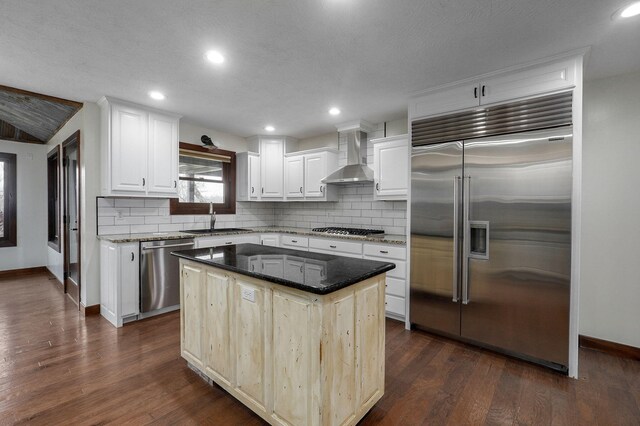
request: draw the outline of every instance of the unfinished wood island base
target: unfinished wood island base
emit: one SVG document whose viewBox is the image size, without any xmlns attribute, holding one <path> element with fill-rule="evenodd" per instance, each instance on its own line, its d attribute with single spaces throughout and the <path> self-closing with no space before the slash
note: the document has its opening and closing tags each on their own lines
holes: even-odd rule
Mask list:
<svg viewBox="0 0 640 426">
<path fill-rule="evenodd" d="M 181 258 L 181 354 L 193 368 L 220 386 L 272 425 L 355 425 L 384 394 L 385 290 L 385 273 L 378 275 L 325 295 L 319 295 L 261 280 Z"/>
</svg>

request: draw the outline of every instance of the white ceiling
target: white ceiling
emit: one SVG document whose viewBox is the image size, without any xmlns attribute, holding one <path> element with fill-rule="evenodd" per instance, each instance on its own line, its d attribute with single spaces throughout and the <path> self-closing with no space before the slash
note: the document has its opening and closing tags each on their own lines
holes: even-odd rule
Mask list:
<svg viewBox="0 0 640 426">
<path fill-rule="evenodd" d="M 275 125 L 278 133 L 303 138 L 335 130 L 334 123 L 361 118 L 375 123 L 405 115 L 407 100 L 411 92 L 586 46 L 593 46 L 586 70 L 587 79 L 640 70 L 640 16 L 624 21 L 610 19 L 613 12 L 627 1 L 623 0 L 251 0 L 194 1 L 158 0 L 115 1 L 95 0 L 0 0 L 0 84 L 75 100 L 92 101 L 108 95 L 180 113 L 189 122 L 243 136 L 262 133 L 266 123 Z M 218 68 L 203 60 L 204 51 L 217 47 L 225 53 L 228 62 Z M 150 100 L 148 90 L 161 90 L 168 98 L 161 102 Z M 336 104 L 344 113 L 337 117 L 327 115 L 327 109 Z"/>
</svg>

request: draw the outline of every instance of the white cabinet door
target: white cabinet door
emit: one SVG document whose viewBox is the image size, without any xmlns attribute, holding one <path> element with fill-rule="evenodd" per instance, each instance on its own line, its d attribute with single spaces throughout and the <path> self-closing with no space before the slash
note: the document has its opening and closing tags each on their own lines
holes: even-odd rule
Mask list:
<svg viewBox="0 0 640 426">
<path fill-rule="evenodd" d="M 118 257 L 117 246 L 103 240 L 100 245 L 100 277 L 100 314 L 115 326 L 117 326 L 117 304 L 116 300 L 117 292 L 118 274 L 119 270 L 118 265 Z"/>
<path fill-rule="evenodd" d="M 270 246 L 279 247 L 279 236 L 277 235 L 262 235 L 261 238 L 260 243 L 263 245 Z"/>
<path fill-rule="evenodd" d="M 320 181 L 327 176 L 327 155 L 324 151 L 320 153 L 312 154 L 308 154 L 304 156 L 304 193 L 305 197 L 317 198 L 321 198 L 325 196 L 325 191 L 326 185 Z"/>
<path fill-rule="evenodd" d="M 374 144 L 374 165 L 375 199 L 406 199 L 408 187 L 409 159 L 408 137 L 402 137 L 382 142 L 378 142 Z"/>
<path fill-rule="evenodd" d="M 147 137 L 148 125 L 148 112 L 130 107 L 114 104 L 112 108 L 111 169 L 111 191 L 126 191 L 132 193 L 146 193 L 147 175 L 147 151 L 148 141 Z"/>
<path fill-rule="evenodd" d="M 179 160 L 178 150 L 179 146 L 178 135 L 178 120 L 175 118 L 154 113 L 149 113 L 149 150 L 148 175 L 149 181 L 147 190 L 149 194 L 173 196 L 177 195 L 178 168 Z"/>
<path fill-rule="evenodd" d="M 305 157 L 301 155 L 291 156 L 285 158 L 285 195 L 287 199 L 304 198 L 304 169 Z"/>
<path fill-rule="evenodd" d="M 283 278 L 284 276 L 284 261 L 281 256 L 270 257 L 269 255 L 261 255 L 261 272 L 266 275 L 274 277 Z"/>
<path fill-rule="evenodd" d="M 452 87 L 448 87 L 430 92 L 410 100 L 409 105 L 409 115 L 412 120 L 475 107 L 479 105 L 480 98 L 479 87 L 477 83 L 470 83 Z"/>
<path fill-rule="evenodd" d="M 261 180 L 261 198 L 266 199 L 274 199 L 283 198 L 284 168 L 284 141 L 281 139 L 262 139 L 260 142 L 260 158 Z"/>
<path fill-rule="evenodd" d="M 510 73 L 499 75 L 491 78 L 485 79 L 480 83 L 481 103 L 486 104 L 496 103 L 508 100 L 512 100 L 556 91 L 575 86 L 575 60 L 569 60 L 535 67 Z"/>
<path fill-rule="evenodd" d="M 249 199 L 256 200 L 260 199 L 260 187 L 261 189 L 260 180 L 261 179 L 260 172 L 260 156 L 255 154 L 248 154 L 249 171 Z"/>
<path fill-rule="evenodd" d="M 120 317 L 127 317 L 133 315 L 137 315 L 139 311 L 139 242 L 131 243 L 119 244 L 118 248 L 120 260 L 120 277 L 119 281 L 120 287 L 120 296 L 121 308 Z"/>
</svg>

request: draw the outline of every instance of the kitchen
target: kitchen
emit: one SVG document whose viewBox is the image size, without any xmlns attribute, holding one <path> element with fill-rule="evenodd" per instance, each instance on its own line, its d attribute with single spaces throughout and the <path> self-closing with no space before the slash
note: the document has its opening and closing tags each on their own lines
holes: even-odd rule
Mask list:
<svg viewBox="0 0 640 426">
<path fill-rule="evenodd" d="M 375 84 L 360 88 L 367 80 L 349 80 L 349 72 L 364 71 L 357 61 L 346 60 L 342 77 L 331 77 L 337 71 L 335 65 L 322 68 L 328 72 L 328 76 L 314 75 L 316 83 L 307 83 L 304 101 L 294 95 L 307 75 L 298 73 L 300 67 L 316 63 L 286 58 L 294 69 L 284 76 L 277 60 L 257 55 L 260 60 L 274 65 L 262 74 L 244 62 L 260 36 L 296 45 L 254 16 L 255 34 L 236 34 L 240 49 L 234 52 L 232 39 L 206 41 L 197 53 L 192 49 L 181 62 L 189 61 L 188 70 L 175 70 L 187 79 L 181 84 L 171 85 L 171 60 L 162 57 L 163 67 L 152 70 L 141 61 L 131 62 L 135 85 L 126 89 L 102 70 L 88 71 L 80 64 L 72 83 L 91 89 L 80 95 L 70 89 L 71 81 L 60 70 L 66 67 L 61 60 L 51 62 L 49 76 L 41 75 L 30 84 L 15 71 L 3 73 L 2 85 L 83 101 L 80 108 L 44 145 L 1 142 L 0 152 L 14 151 L 18 156 L 17 193 L 18 197 L 17 248 L 0 248 L 3 253 L 1 268 L 10 281 L 3 286 L 22 293 L 26 278 L 17 278 L 20 270 L 43 267 L 56 278 L 31 278 L 47 298 L 36 302 L 55 304 L 57 321 L 45 314 L 39 319 L 50 327 L 81 331 L 85 327 L 103 340 L 87 347 L 92 361 L 112 372 L 118 371 L 117 362 L 101 360 L 106 353 L 118 360 L 130 359 L 126 372 L 117 374 L 119 382 L 131 374 L 140 388 L 145 385 L 138 371 L 147 357 L 134 360 L 133 335 L 154 336 L 142 344 L 172 346 L 177 353 L 180 342 L 180 315 L 173 297 L 141 311 L 143 293 L 153 298 L 156 279 L 144 279 L 151 287 L 143 286 L 143 270 L 155 271 L 141 262 L 146 253 L 164 252 L 163 258 L 177 266 L 178 259 L 170 254 L 172 249 L 142 248 L 141 244 L 186 237 L 192 240 L 178 243 L 193 244 L 193 254 L 205 249 L 212 256 L 229 252 L 225 246 L 238 247 L 234 255 L 244 259 L 254 256 L 256 261 L 247 260 L 246 269 L 229 271 L 235 274 L 292 282 L 310 276 L 325 279 L 330 271 L 318 266 L 316 256 L 359 258 L 359 262 L 393 263 L 396 267 L 386 272 L 385 305 L 381 315 L 386 317 L 386 368 L 384 393 L 362 422 L 417 423 L 429 419 L 433 422 L 509 422 L 512 416 L 526 423 L 546 422 L 525 417 L 535 411 L 525 396 L 533 392 L 557 395 L 558 387 L 540 387 L 520 378 L 528 375 L 562 383 L 572 389 L 560 399 L 571 408 L 561 410 L 563 418 L 598 423 L 633 423 L 638 413 L 637 404 L 616 392 L 625 391 L 634 396 L 633 377 L 637 377 L 637 361 L 633 361 L 638 346 L 637 313 L 632 303 L 637 292 L 637 279 L 622 259 L 630 259 L 634 230 L 624 224 L 637 207 L 635 198 L 624 196 L 622 177 L 633 179 L 632 167 L 637 125 L 629 116 L 629 111 L 637 111 L 638 64 L 633 63 L 635 55 L 620 55 L 621 48 L 638 49 L 632 41 L 638 30 L 637 18 L 620 18 L 624 4 L 592 5 L 571 19 L 569 4 L 559 4 L 552 12 L 522 3 L 520 9 L 497 9 L 516 22 L 529 12 L 541 23 L 567 18 L 575 24 L 596 24 L 610 35 L 597 40 L 577 28 L 565 41 L 523 53 L 529 47 L 523 40 L 514 40 L 514 45 L 524 50 L 504 52 L 484 47 L 488 60 L 469 59 L 468 65 L 477 64 L 468 70 L 448 67 L 445 74 L 438 66 L 425 62 L 421 71 L 428 70 L 439 78 L 428 79 L 418 73 L 413 76 L 407 75 L 404 67 L 397 68 L 409 90 L 401 88 L 393 78 L 385 80 L 385 90 L 395 85 L 395 92 L 376 91 Z M 569 220 L 559 228 L 557 220 L 547 244 L 562 242 L 569 248 L 571 261 L 543 278 L 541 282 L 558 282 L 559 288 L 571 289 L 553 303 L 565 306 L 558 313 L 566 323 L 558 337 L 567 355 L 547 366 L 559 370 L 560 374 L 502 355 L 457 342 L 464 341 L 539 363 L 550 358 L 538 354 L 526 355 L 526 350 L 502 345 L 494 340 L 484 344 L 478 336 L 470 338 L 443 331 L 415 316 L 420 309 L 439 309 L 445 305 L 423 308 L 412 305 L 421 298 L 414 297 L 415 291 L 423 291 L 428 282 L 421 283 L 422 289 L 416 288 L 414 249 L 416 216 L 412 152 L 421 146 L 435 145 L 434 141 L 418 141 L 416 137 L 425 137 L 424 127 L 438 125 L 428 121 L 430 117 L 445 117 L 453 112 L 490 110 L 495 105 L 511 105 L 515 102 L 569 91 L 574 97 L 547 104 L 559 108 L 554 116 L 564 115 L 562 105 L 570 105 L 569 122 L 542 126 L 572 126 L 569 134 L 551 135 L 547 139 L 573 137 L 573 173 L 569 175 Z M 190 369 L 180 356 L 159 351 L 161 360 L 180 370 L 170 373 L 176 383 L 173 389 L 169 380 L 149 389 L 164 395 L 170 388 L 183 395 L 197 387 L 196 399 L 185 403 L 194 411 L 192 415 L 181 412 L 181 404 L 174 402 L 164 413 L 160 405 L 154 405 L 160 414 L 141 408 L 107 414 L 104 408 L 124 398 L 125 392 L 104 403 L 103 408 L 92 412 L 89 404 L 109 392 L 109 385 L 87 384 L 82 388 L 92 397 L 72 396 L 56 401 L 53 396 L 44 397 L 39 406 L 27 407 L 8 393 L 5 405 L 0 405 L 10 420 L 17 422 L 31 415 L 37 421 L 76 418 L 80 422 L 135 419 L 140 423 L 162 418 L 198 422 L 217 409 L 201 401 L 220 400 L 227 412 L 218 415 L 230 422 L 241 420 L 256 422 L 258 418 L 218 387 L 203 386 L 213 378 L 206 374 L 204 380 Z M 472 188 L 469 200 L 469 226 L 451 228 L 446 235 L 457 233 L 460 244 L 455 253 L 469 253 L 477 256 L 448 255 L 446 262 L 449 268 L 426 276 L 444 276 L 443 280 L 435 283 L 437 300 L 460 299 L 454 307 L 447 308 L 457 317 L 483 298 L 474 298 L 475 277 L 479 272 L 474 268 L 499 256 L 500 246 L 492 237 L 501 233 L 500 218 L 474 217 L 474 183 L 453 184 L 455 176 L 463 173 L 447 176 L 446 189 L 460 201 L 446 210 L 462 217 L 468 188 Z M 78 129 L 80 133 L 77 198 L 78 237 L 68 254 L 77 256 L 75 263 L 65 260 L 65 245 L 68 238 L 61 237 L 62 249 L 56 250 L 47 241 L 47 218 L 46 155 L 60 144 L 62 157 L 78 154 L 67 150 L 69 139 Z M 290 14 L 300 13 L 297 17 L 316 24 L 308 30 L 316 33 L 315 44 L 330 26 L 344 36 L 346 19 L 352 19 L 364 35 L 368 23 L 385 14 L 395 22 L 407 22 L 418 17 L 407 17 L 409 8 L 418 8 L 426 17 L 430 13 L 453 20 L 462 18 L 461 4 L 440 10 L 414 4 L 376 6 L 364 12 L 352 2 L 320 2 L 323 7 L 301 6 L 276 17 L 267 8 L 262 18 L 270 22 L 291 18 Z M 31 395 L 38 394 L 40 388 L 35 383 L 40 376 L 19 373 L 33 363 L 47 365 L 48 356 L 34 348 L 22 363 L 15 357 L 29 341 L 39 341 L 37 337 L 25 340 L 15 337 L 15 349 L 8 349 L 5 359 L 17 366 L 8 377 L 30 383 Z M 24 53 L 28 47 L 41 49 L 45 41 L 32 42 L 16 33 L 3 40 L 8 50 L 25 65 L 35 60 Z M 278 99 L 291 100 L 275 102 L 275 93 L 263 98 L 258 108 L 255 101 L 233 74 L 248 72 L 254 88 L 268 87 L 278 81 Z M 79 306 L 81 322 L 72 322 L 73 310 L 64 297 L 61 302 L 58 282 L 67 282 L 76 271 L 77 292 L 76 315 Z M 105 59 L 84 50 L 52 26 L 45 26 L 52 40 L 81 49 L 83 57 L 103 64 Z M 459 47 L 460 53 L 439 56 L 449 65 L 465 63 L 463 34 L 450 34 L 449 42 Z M 46 339 L 43 329 L 41 339 L 63 358 L 66 352 L 80 349 L 64 348 L 69 334 L 61 333 Z M 381 230 L 384 235 L 348 236 L 313 229 L 330 227 Z M 479 4 L 472 6 L 477 23 L 469 22 L 470 28 L 499 19 L 500 13 L 483 10 Z M 252 15 L 239 6 L 223 5 L 217 12 L 232 22 Z M 444 397 L 453 394 L 456 407 L 469 408 L 473 401 L 484 406 L 477 419 L 469 409 L 451 413 Z M 33 5 L 13 6 L 16 16 L 41 17 L 44 12 Z M 428 47 L 417 43 L 426 36 L 420 31 L 395 38 L 407 45 Z M 595 401 L 593 395 L 601 391 L 602 382 L 614 389 L 612 400 Z M 246 255 L 249 244 L 278 247 L 263 250 L 281 250 L 260 255 Z M 619 379 L 614 386 L 599 376 L 598 365 L 612 365 L 609 375 Z M 210 200 L 195 201 L 193 197 L 205 186 L 216 189 Z M 195 89 L 203 80 L 209 83 L 208 96 L 182 95 Z M 507 384 L 510 379 L 523 389 L 520 399 L 509 397 Z M 580 338 L 580 344 L 632 355 L 617 357 L 577 346 Z M 470 303 L 465 304 L 463 287 L 465 270 L 469 271 Z M 75 372 L 73 381 L 64 382 L 72 392 L 76 384 L 84 383 L 85 375 Z M 382 47 L 388 56 L 393 52 L 393 43 L 376 43 L 372 40 L 363 44 Z M 16 321 L 20 316 L 10 310 L 18 308 L 3 304 L 3 316 Z M 523 266 L 529 283 L 534 279 L 538 266 Z M 131 35 L 141 43 L 154 43 L 143 34 L 130 29 Z M 123 353 L 107 348 L 106 343 L 121 339 Z M 339 46 L 318 50 L 329 56 L 344 53 Z M 482 387 L 472 385 L 485 382 L 495 390 L 490 396 L 482 395 Z M 463 148 L 471 162 L 476 135 Z M 485 40 L 498 40 L 500 31 L 485 29 Z M 455 258 L 461 263 L 469 259 L 469 267 L 458 271 L 451 267 Z M 598 142 L 614 140 L 624 147 L 624 153 L 606 147 L 611 144 Z M 60 220 L 63 233 L 74 230 L 75 220 L 69 222 Z M 197 176 L 189 171 L 201 167 L 204 160 L 213 165 Z M 373 55 L 366 59 L 379 66 L 386 61 L 386 57 Z M 426 362 L 431 359 L 444 372 L 437 375 Z M 174 51 L 180 51 L 177 40 L 169 39 L 165 42 Z M 438 382 L 442 387 L 430 394 L 424 387 Z M 422 372 L 414 381 L 406 374 L 413 369 Z M 150 27 L 151 21 L 142 25 L 151 34 L 158 36 L 158 31 Z M 509 224 L 520 236 L 524 235 L 521 224 Z M 216 43 L 227 44 L 226 51 L 215 53 Z M 66 407 L 69 411 L 53 415 L 55 406 Z M 6 329 L 9 336 L 17 336 L 20 327 Z M 183 203 L 174 201 L 177 191 L 184 195 Z M 103 16 L 112 16 L 116 12 L 100 8 Z M 515 313 L 497 309 L 513 321 Z M 66 365 L 73 373 L 75 366 L 72 356 Z M 544 406 L 551 411 L 552 401 L 547 395 Z M 58 90 L 51 80 L 54 75 L 61 81 Z M 121 53 L 139 52 L 134 47 L 128 46 Z M 214 216 L 217 232 L 208 232 Z M 28 179 L 20 172 L 28 168 L 33 171 Z M 68 13 L 84 15 L 84 11 L 69 8 Z M 408 58 L 398 51 L 398 65 Z M 118 15 L 122 22 L 140 19 Z M 359 183 L 359 171 L 366 176 L 366 183 Z M 497 198 L 509 200 L 513 195 L 506 193 Z M 221 27 L 230 34 L 236 32 L 221 23 Z M 355 179 L 350 183 L 334 183 L 341 179 Z M 389 73 L 382 72 L 370 78 L 382 78 Z M 208 33 L 204 26 L 197 29 L 198 34 Z M 532 164 L 513 167 L 531 170 Z M 90 84 L 100 74 L 101 84 Z M 457 134 L 455 140 L 465 140 L 468 136 Z M 155 329 L 169 331 L 170 336 L 160 334 Z M 73 400 L 83 409 L 69 407 Z M 64 197 L 60 197 L 60 210 L 64 210 Z M 108 31 L 94 21 L 98 31 Z M 20 204 L 29 200 L 33 209 Z M 89 369 L 105 379 L 100 370 Z M 432 263 L 422 262 L 429 272 Z M 63 382 L 51 377 L 52 385 Z M 174 294 L 180 294 L 173 279 Z M 224 272 L 229 265 L 217 264 Z M 241 231 L 219 231 L 238 227 Z M 531 109 L 536 106 L 529 103 L 522 107 Z M 203 228 L 205 235 L 192 232 Z M 148 312 L 158 315 L 143 319 Z M 103 42 L 110 46 L 117 38 Z M 164 294 L 164 286 L 154 293 Z M 41 51 L 49 60 L 55 57 Z M 504 209 L 511 204 L 500 201 Z M 424 211 L 435 211 L 440 207 L 436 206 Z M 543 212 L 530 217 L 540 217 L 547 214 Z M 276 58 L 283 52 L 274 49 Z M 534 127 L 528 129 L 534 132 L 543 127 Z M 379 30 L 390 37 L 389 30 Z M 33 229 L 23 229 L 28 222 Z M 271 256 L 285 256 L 280 261 Z M 534 35 L 543 36 L 527 27 Z M 31 194 L 24 187 L 34 188 Z M 537 315 L 546 315 L 544 308 Z M 146 81 L 144 75 L 154 75 Z M 500 158 L 495 152 L 490 158 Z M 48 305 L 36 305 L 46 310 Z M 345 166 L 357 169 L 350 172 Z M 25 239 L 28 232 L 34 236 Z M 475 163 L 469 162 L 470 171 Z"/>
</svg>

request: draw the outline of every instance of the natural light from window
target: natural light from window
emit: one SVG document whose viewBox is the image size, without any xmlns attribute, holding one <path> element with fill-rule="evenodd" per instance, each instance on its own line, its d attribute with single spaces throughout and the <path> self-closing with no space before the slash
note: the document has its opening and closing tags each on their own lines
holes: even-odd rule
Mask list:
<svg viewBox="0 0 640 426">
<path fill-rule="evenodd" d="M 197 203 L 213 203 L 217 204 L 224 203 L 223 163 L 216 160 L 185 155 L 180 155 L 178 191 L 180 202 Z"/>
</svg>

